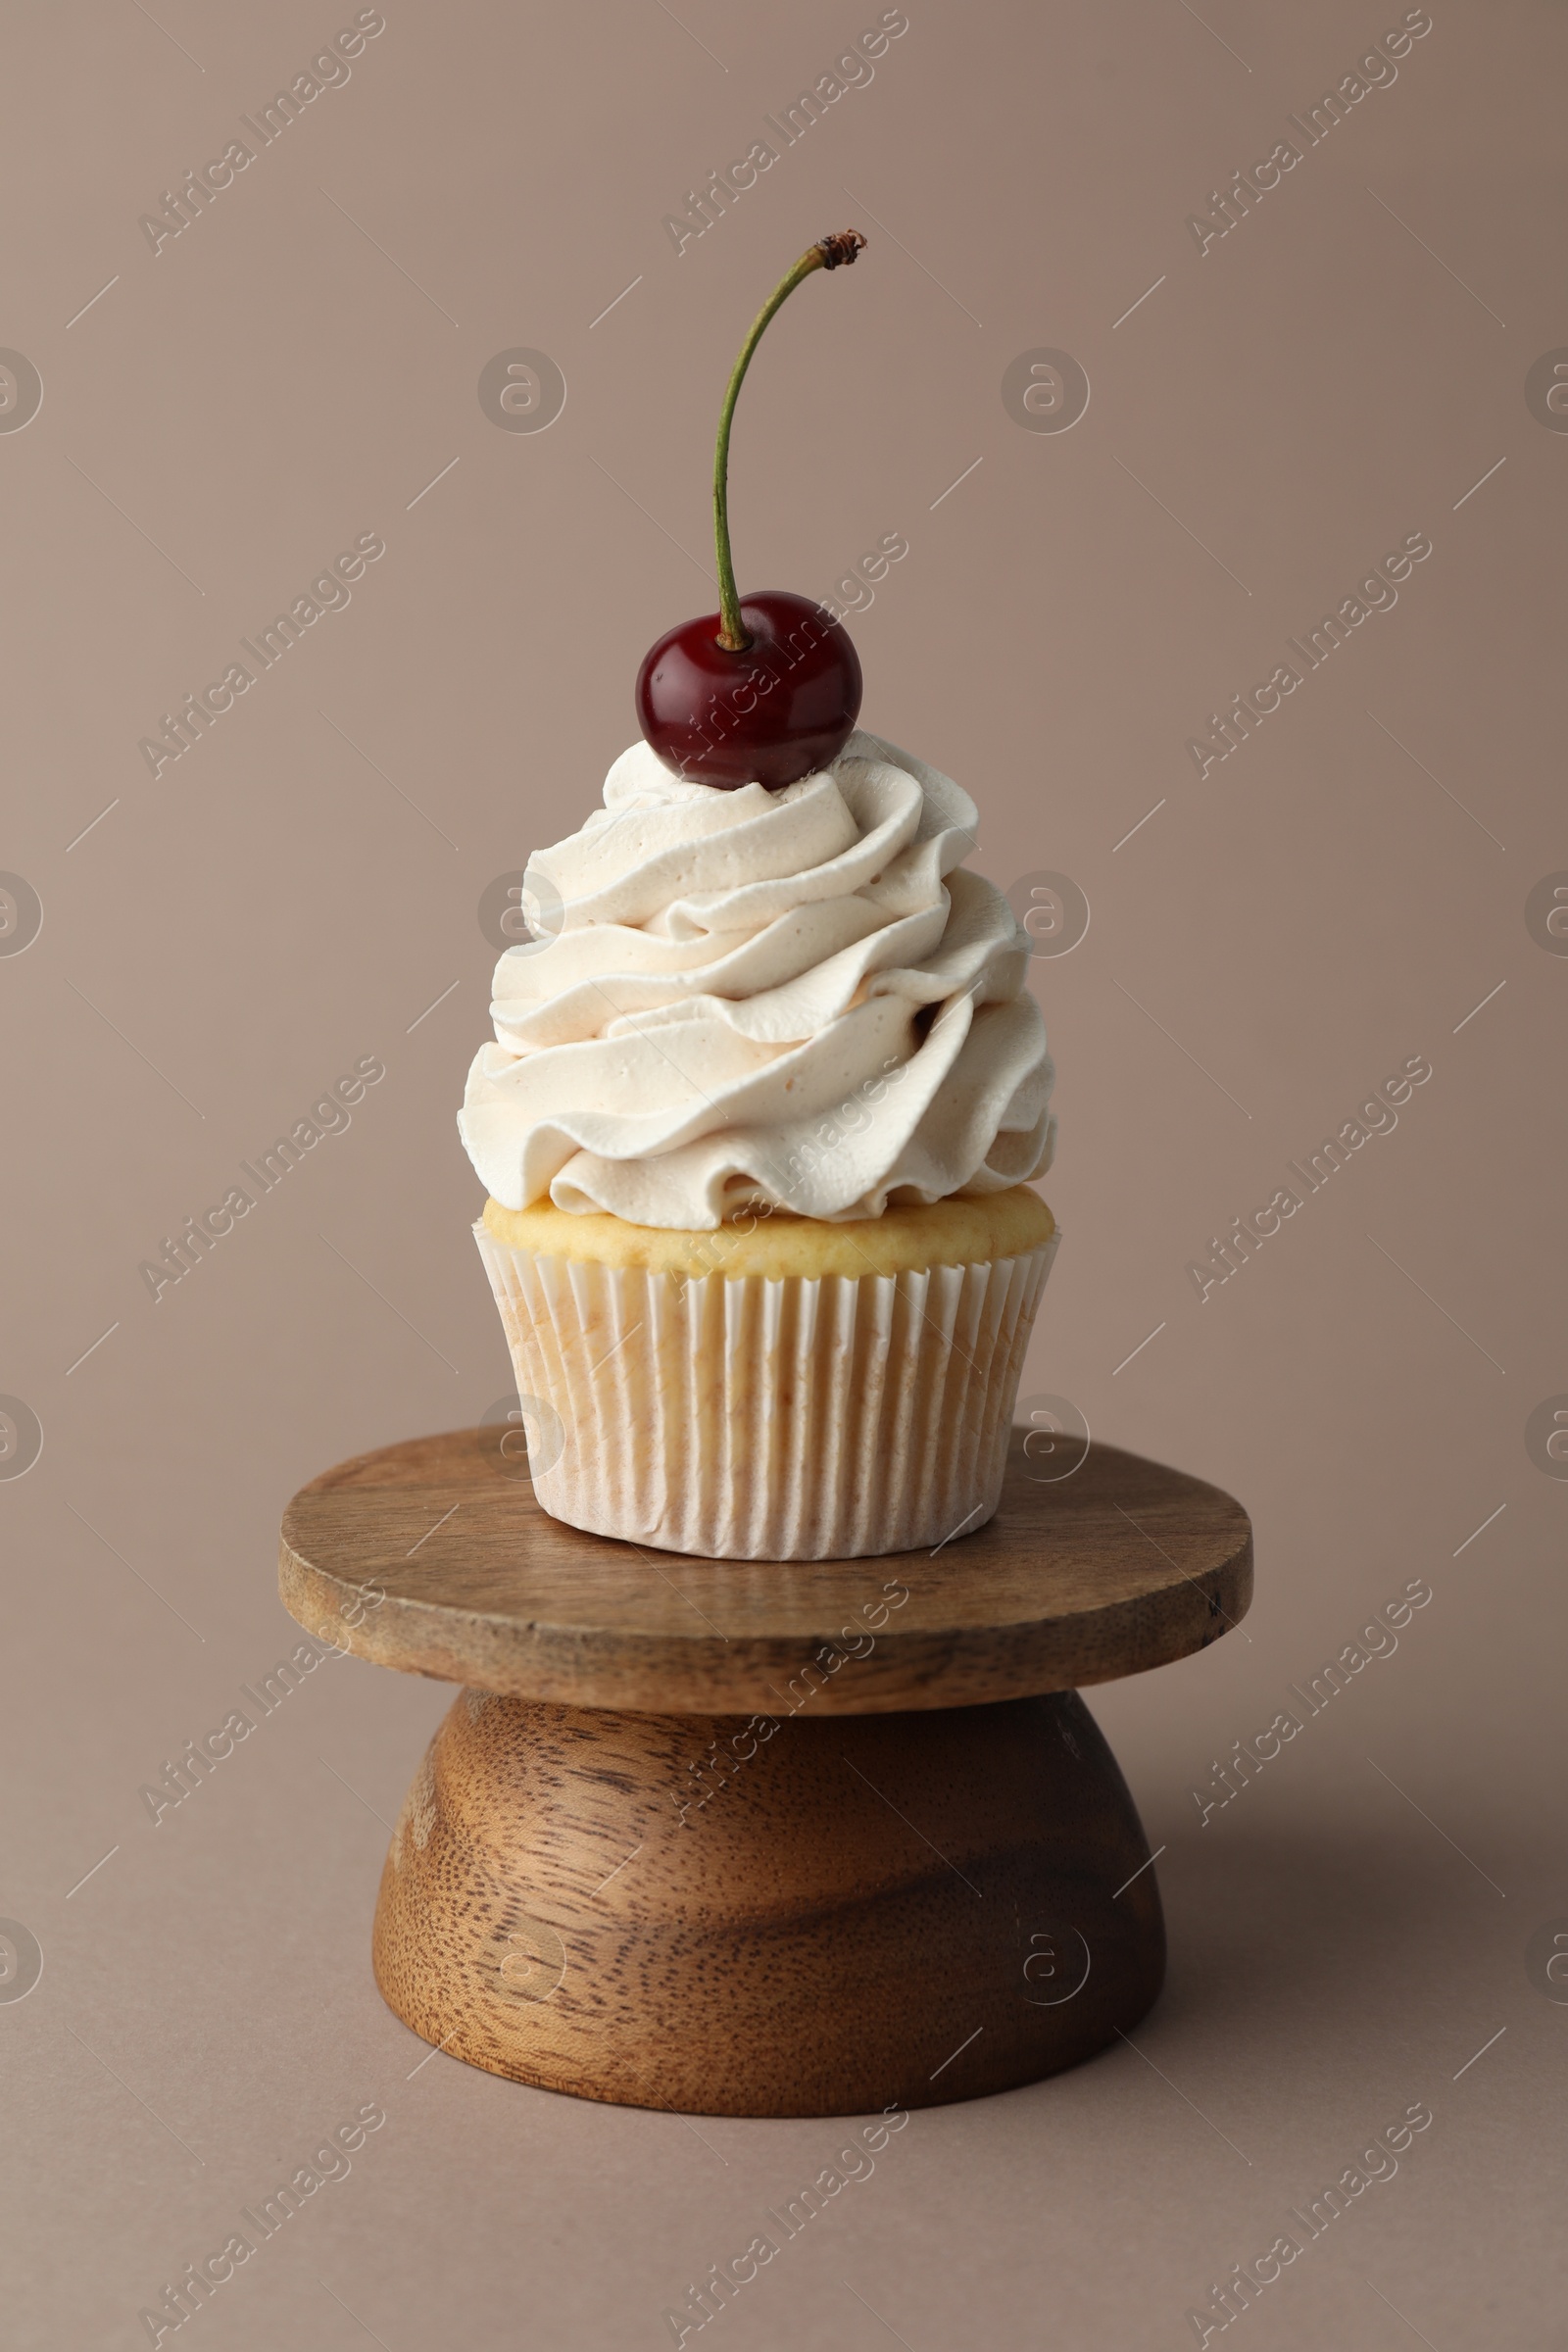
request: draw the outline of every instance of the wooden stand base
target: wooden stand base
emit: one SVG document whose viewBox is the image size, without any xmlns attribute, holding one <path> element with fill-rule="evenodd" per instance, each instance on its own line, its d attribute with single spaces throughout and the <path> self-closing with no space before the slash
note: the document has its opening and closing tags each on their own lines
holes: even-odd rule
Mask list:
<svg viewBox="0 0 1568 2352">
<path fill-rule="evenodd" d="M 1001 1505 L 991 1523 L 923 1553 L 793 1565 L 703 1560 L 594 1538 L 548 1518 L 493 1428 L 409 1442 L 336 1466 L 299 1493 L 284 1518 L 279 1588 L 310 1632 L 381 1664 L 465 1686 L 409 1791 L 383 1878 L 372 1944 L 376 1977 L 388 2004 L 416 2034 L 475 2067 L 582 2097 L 694 2113 L 819 2116 L 936 2104 L 1012 2087 L 1080 2062 L 1135 2024 L 1158 1993 L 1165 1956 L 1159 1898 L 1146 1841 L 1121 1775 L 1076 1690 L 1191 1655 L 1243 1615 L 1251 1592 L 1251 1531 L 1238 1503 L 1200 1481 L 1104 1446 L 1079 1459 L 1017 1430 Z"/>
<path fill-rule="evenodd" d="M 825 2115 L 935 2104 L 1015 2086 L 1077 2063 L 1137 2023 L 1160 1988 L 1165 1949 L 1159 1899 L 1142 1828 L 1112 1755 L 1075 1692 L 934 1712 L 781 1720 L 619 1714 L 538 1704 L 468 1689 L 446 1717 L 404 1804 L 383 1878 L 372 1944 L 376 1977 L 388 2004 L 420 2035 L 476 2067 L 573 2095 L 696 2114 Z"/>
</svg>

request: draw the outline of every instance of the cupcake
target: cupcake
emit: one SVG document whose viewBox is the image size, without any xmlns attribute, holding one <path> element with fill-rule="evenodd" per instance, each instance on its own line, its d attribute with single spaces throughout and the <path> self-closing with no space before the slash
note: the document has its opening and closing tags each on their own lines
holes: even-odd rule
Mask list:
<svg viewBox="0 0 1568 2352">
<path fill-rule="evenodd" d="M 854 262 L 865 239 L 852 229 L 810 246 L 775 288 L 744 341 L 720 413 L 712 494 L 720 611 L 668 631 L 644 658 L 635 694 L 644 739 L 619 758 L 582 829 L 531 860 L 524 885 L 536 938 L 502 955 L 494 985 L 495 1038 L 472 1062 L 459 1130 L 489 1196 L 476 1235 L 512 1348 L 538 1500 L 558 1518 L 598 1534 L 707 1556 L 779 1560 L 846 1557 L 935 1545 L 979 1527 L 997 1508 L 1021 1360 L 1057 1237 L 1050 1211 L 1027 1184 L 1050 1163 L 1052 1068 L 1040 1011 L 1024 989 L 1027 948 L 1005 900 L 962 864 L 975 840 L 975 807 L 950 779 L 857 726 L 861 668 L 838 615 L 787 591 L 739 596 L 730 553 L 726 467 L 735 400 L 764 327 L 798 284 Z"/>
<path fill-rule="evenodd" d="M 961 863 L 975 837 L 974 804 L 946 776 L 859 730 L 828 765 L 782 788 L 715 786 L 671 772 L 645 741 L 620 757 L 582 830 L 531 859 L 525 889 L 544 936 L 503 954 L 494 978 L 494 1035 L 470 1068 L 459 1132 L 490 1198 L 475 1229 L 530 1419 L 537 1499 L 558 1518 L 599 1534 L 706 1556 L 782 1560 L 856 1556 L 936 1544 L 980 1526 L 997 1509 L 1021 1361 L 1057 1237 L 1050 1210 L 1029 1185 L 1052 1157 L 1051 1066 L 1040 1009 L 1024 988 L 1027 949 L 1005 899 Z"/>
</svg>

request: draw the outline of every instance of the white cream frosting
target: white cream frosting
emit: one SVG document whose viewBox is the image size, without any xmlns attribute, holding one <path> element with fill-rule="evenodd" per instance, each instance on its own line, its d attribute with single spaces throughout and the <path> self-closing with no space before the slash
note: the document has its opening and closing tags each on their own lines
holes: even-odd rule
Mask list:
<svg viewBox="0 0 1568 2352">
<path fill-rule="evenodd" d="M 880 1215 L 886 1206 L 990 1193 L 1032 1178 L 1050 1164 L 1055 1124 L 1047 1107 L 1054 1075 L 1040 1009 L 1024 986 L 1028 953 L 1007 901 L 960 862 L 975 844 L 976 808 L 953 781 L 876 737 L 858 730 L 833 764 L 776 793 L 755 783 L 730 792 L 675 778 L 643 742 L 621 755 L 583 829 L 530 859 L 527 887 L 552 936 L 503 953 L 494 980 L 495 1043 L 483 1045 L 469 1071 L 459 1133 L 483 1183 L 502 1205 L 521 1208 L 546 1197 L 569 1212 L 608 1211 L 636 1224 L 705 1230 L 759 1202 L 832 1222 Z"/>
</svg>

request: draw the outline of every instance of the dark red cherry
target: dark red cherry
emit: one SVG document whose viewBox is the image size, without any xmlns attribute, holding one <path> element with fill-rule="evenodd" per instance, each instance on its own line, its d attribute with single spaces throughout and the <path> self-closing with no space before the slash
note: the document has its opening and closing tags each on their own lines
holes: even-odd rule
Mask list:
<svg viewBox="0 0 1568 2352">
<path fill-rule="evenodd" d="M 791 268 L 755 319 L 733 369 L 719 416 L 712 492 L 719 611 L 667 631 L 644 658 L 636 684 L 636 708 L 642 731 L 659 758 L 679 776 L 731 790 L 755 781 L 776 790 L 826 765 L 843 750 L 858 715 L 862 685 L 859 662 L 847 632 L 820 605 L 785 591 L 762 592 L 742 601 L 735 582 L 727 515 L 727 463 L 732 420 L 739 389 L 762 332 L 781 304 L 808 274 L 852 264 L 866 240 L 857 230 L 822 237 Z"/>
<path fill-rule="evenodd" d="M 858 720 L 862 689 L 861 666 L 848 632 L 817 604 L 790 592 L 768 591 L 742 598 L 739 616 L 752 643 L 742 654 L 728 651 L 719 641 L 719 613 L 683 622 L 657 642 L 642 662 L 636 685 L 636 710 L 643 734 L 664 764 L 686 780 L 731 790 L 754 780 L 775 790 L 829 764 L 842 750 Z"/>
</svg>

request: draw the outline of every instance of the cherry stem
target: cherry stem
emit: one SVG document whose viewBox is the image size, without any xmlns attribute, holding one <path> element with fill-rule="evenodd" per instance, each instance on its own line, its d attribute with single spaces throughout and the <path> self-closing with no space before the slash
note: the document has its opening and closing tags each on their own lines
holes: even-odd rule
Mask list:
<svg viewBox="0 0 1568 2352">
<path fill-rule="evenodd" d="M 779 282 L 751 326 L 730 377 L 719 417 L 713 476 L 714 532 L 720 602 L 720 629 L 717 642 L 725 650 L 737 654 L 749 650 L 753 640 L 743 624 L 731 552 L 727 503 L 727 471 L 731 425 L 738 395 L 757 346 L 773 316 L 800 283 L 816 270 L 853 263 L 866 241 L 859 231 L 852 230 L 828 235 L 807 251 Z"/>
</svg>

